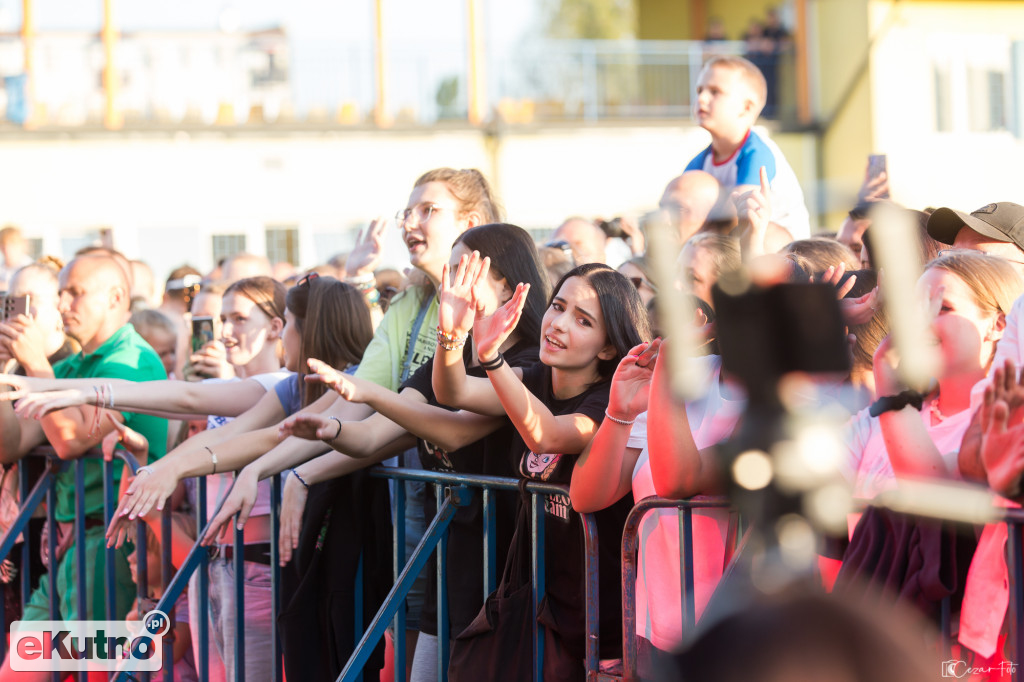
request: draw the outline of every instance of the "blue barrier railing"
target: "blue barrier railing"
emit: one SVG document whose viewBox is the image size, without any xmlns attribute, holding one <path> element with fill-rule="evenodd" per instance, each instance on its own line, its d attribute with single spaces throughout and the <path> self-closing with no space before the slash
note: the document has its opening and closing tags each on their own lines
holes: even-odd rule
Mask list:
<svg viewBox="0 0 1024 682">
<path fill-rule="evenodd" d="M 19 463 L 19 492 L 22 500 L 17 517 L 0 540 L 0 562 L 8 557 L 18 538 L 22 537 L 21 561 L 21 606 L 23 612 L 32 592 L 31 576 L 29 571 L 33 540 L 28 530 L 28 524 L 45 497 L 46 503 L 46 517 L 49 530 L 46 539 L 50 567 L 47 576 L 50 597 L 49 612 L 50 620 L 59 620 L 57 581 L 57 522 L 55 517 L 56 499 L 56 476 L 70 467 L 74 468 L 75 502 L 75 519 L 73 524 L 76 574 L 76 608 L 80 619 L 88 613 L 87 567 L 89 559 L 87 555 L 85 538 L 88 522 L 85 511 L 85 460 L 102 459 L 102 453 L 91 452 L 72 462 L 63 461 L 57 458 L 52 448 L 43 447 L 34 449 L 27 457 L 46 457 L 46 467 L 34 486 L 30 484 L 26 458 Z M 115 620 L 116 608 L 114 549 L 106 548 L 105 553 L 104 597 L 101 614 L 108 620 Z M 104 503 L 104 528 L 109 524 L 114 512 L 115 487 L 113 481 L 113 462 L 102 460 L 103 497 Z M 116 451 L 116 457 L 134 473 L 139 465 L 135 458 L 127 451 Z M 139 598 L 145 598 L 147 578 L 144 557 L 139 563 Z M 140 556 L 145 557 L 145 534 L 140 520 Z M 7 630 L 7 614 L 0 609 L 0 631 Z M 0 652 L 6 657 L 6 637 L 0 643 Z M 78 674 L 78 680 L 86 680 L 88 674 L 83 671 Z M 163 652 L 168 655 L 172 644 L 168 641 Z M 55 671 L 52 676 L 55 681 L 61 678 Z"/>
<path fill-rule="evenodd" d="M 362 679 L 364 665 L 390 622 L 395 625 L 395 680 L 405 679 L 404 601 L 414 580 L 435 550 L 437 554 L 437 586 L 438 680 L 446 680 L 450 642 L 447 597 L 447 532 L 453 515 L 476 494 L 483 496 L 483 598 L 498 586 L 495 491 L 518 489 L 517 479 L 377 467 L 370 475 L 402 481 L 420 481 L 434 486 L 440 505 L 423 538 L 408 559 L 404 555 L 404 524 L 395 523 L 395 583 L 384 604 L 364 630 L 361 603 L 355 608 L 356 632 L 363 634 L 338 680 L 347 682 Z M 699 509 L 723 509 L 729 506 L 724 498 L 697 498 L 682 501 L 648 498 L 637 503 L 627 519 L 622 540 L 623 580 L 623 680 L 636 680 L 636 586 L 638 530 L 646 513 L 660 509 L 679 510 L 680 555 L 680 587 L 684 630 L 695 626 L 693 562 L 693 511 Z M 22 502 L 18 516 L 0 540 L 0 561 L 14 550 L 18 536 L 23 534 L 21 586 L 23 608 L 32 590 L 27 560 L 38 542 L 26 531 L 33 512 L 45 498 L 50 529 L 55 529 L 55 477 L 58 472 L 74 466 L 76 494 L 74 560 L 79 568 L 76 606 L 81 614 L 87 611 L 85 567 L 90 559 L 85 553 L 84 460 L 61 462 L 46 448 L 32 454 L 47 454 L 47 466 L 37 481 L 30 481 L 26 468 L 19 467 L 19 490 Z M 1024 659 L 1024 509 L 1000 510 L 1000 519 L 1010 525 L 1007 553 L 1010 582 L 1010 608 L 1007 656 L 1011 661 Z M 171 567 L 171 518 L 166 511 L 161 523 L 164 592 L 155 607 L 173 617 L 175 603 L 198 568 L 198 603 L 206 605 L 209 586 L 206 568 L 212 550 L 195 543 L 177 573 Z M 596 526 L 591 515 L 583 514 L 586 553 L 586 668 L 588 680 L 617 679 L 598 670 L 598 626 L 599 618 Z M 568 494 L 563 486 L 531 482 L 526 487 L 531 496 L 531 568 L 535 611 L 544 593 L 544 496 Z M 271 545 L 274 622 L 280 610 L 279 528 L 280 479 L 272 481 Z M 237 680 L 244 680 L 245 598 L 236 599 L 236 651 L 228 652 L 237 667 Z M 192 625 L 200 654 L 197 663 L 200 679 L 208 680 L 209 624 L 205 615 Z M 121 462 L 103 462 L 104 520 L 108 525 L 116 507 L 113 467 Z M 106 552 L 105 598 L 102 610 L 110 620 L 115 613 L 113 549 Z M 137 534 L 139 598 L 147 596 L 146 536 L 142 520 Z M 540 680 L 543 661 L 543 629 L 534 617 L 534 675 Z M 951 619 L 948 603 L 943 606 L 941 651 L 951 654 Z M 209 526 L 205 506 L 205 480 L 200 477 L 197 514 L 202 538 Z M 237 581 L 243 576 L 244 547 L 241 532 L 234 533 L 234 557 Z M 275 635 L 272 640 L 274 680 L 282 680 L 280 639 Z M 740 534 L 731 519 L 723 562 L 728 564 Z M 43 537 L 52 558 L 57 556 L 57 531 Z M 405 514 L 404 486 L 395 486 L 396 507 Z M 164 661 L 173 662 L 173 640 L 164 638 Z M 139 465 L 129 454 L 118 452 L 118 456 L 134 472 Z M 51 594 L 56 594 L 56 571 L 47 572 Z M 173 665 L 165 665 L 161 679 L 174 680 Z M 58 620 L 57 600 L 50 600 L 51 619 Z M 1012 680 L 1022 680 L 1019 664 L 1011 673 Z M 7 616 L 0 601 L 0 625 L 6 625 Z M 356 578 L 356 593 L 361 592 L 361 565 Z M 137 679 L 121 673 L 116 679 Z M 88 460 L 100 456 L 90 452 Z"/>
<path fill-rule="evenodd" d="M 654 497 L 650 497 L 638 501 L 628 516 L 624 527 L 621 548 L 622 556 L 623 680 L 637 680 L 636 607 L 636 584 L 638 560 L 639 529 L 647 513 L 663 509 L 679 509 L 680 583 L 681 609 L 684 631 L 691 630 L 695 627 L 693 519 L 693 509 L 727 509 L 731 506 L 726 498 L 700 497 L 684 500 L 672 500 Z M 724 567 L 731 561 L 735 543 L 740 534 L 735 529 L 736 516 L 731 514 L 723 563 Z"/>
<path fill-rule="evenodd" d="M 404 544 L 403 524 L 395 523 L 396 583 L 339 677 L 339 682 L 353 682 L 383 634 L 388 621 L 394 619 L 395 679 L 400 682 L 405 679 L 405 653 L 404 601 L 414 581 L 434 550 L 438 549 L 437 579 L 438 583 L 438 680 L 447 681 L 449 629 L 446 594 L 446 563 L 444 544 L 449 524 L 458 507 L 467 504 L 475 489 L 480 489 L 483 496 L 484 522 L 484 597 L 497 587 L 496 530 L 493 490 L 518 490 L 518 479 L 480 475 L 456 474 L 390 467 L 378 467 L 371 471 L 374 476 L 402 481 L 419 481 L 434 485 L 442 502 L 435 517 L 407 562 L 402 559 Z M 537 619 L 537 609 L 544 592 L 544 520 L 543 497 L 549 495 L 568 496 L 567 487 L 543 483 L 527 483 L 526 490 L 531 496 L 531 566 L 533 593 L 534 679 L 542 679 L 544 631 Z M 598 606 L 597 531 L 592 514 L 582 514 L 584 534 L 587 614 L 585 665 L 588 677 L 598 674 Z M 395 485 L 397 519 L 404 514 L 404 485 Z"/>
</svg>

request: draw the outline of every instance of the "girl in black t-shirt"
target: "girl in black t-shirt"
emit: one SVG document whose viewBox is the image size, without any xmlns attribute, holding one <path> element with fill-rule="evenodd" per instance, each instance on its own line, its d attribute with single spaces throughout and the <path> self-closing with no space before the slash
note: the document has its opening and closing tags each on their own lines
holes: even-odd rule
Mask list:
<svg viewBox="0 0 1024 682">
<path fill-rule="evenodd" d="M 314 414 L 298 415 L 287 422 L 281 433 L 312 439 L 324 438 L 336 451 L 299 467 L 299 473 L 308 483 L 336 476 L 408 446 L 414 434 L 424 469 L 502 476 L 515 476 L 506 451 L 514 432 L 507 418 L 451 411 L 434 394 L 431 383 L 432 361 L 428 361 L 401 386 L 399 394 L 355 377 L 346 376 L 320 363 L 311 363 L 317 379 L 330 386 L 349 401 L 369 404 L 377 413 L 359 422 L 340 422 Z M 446 324 L 466 318 L 470 327 L 478 307 L 466 307 L 474 287 L 481 314 L 489 314 L 511 299 L 516 282 L 529 282 L 534 289 L 527 302 L 521 330 L 507 337 L 502 347 L 511 365 L 524 367 L 537 361 L 537 338 L 547 294 L 547 283 L 533 240 L 524 229 L 508 224 L 491 224 L 470 229 L 457 238 L 441 280 L 438 317 Z M 469 624 L 483 603 L 483 507 L 478 493 L 468 505 L 459 509 L 448 530 L 448 600 L 451 634 L 457 634 Z M 413 664 L 413 680 L 421 668 L 436 670 L 436 611 L 431 601 L 437 596 L 431 582 L 419 627 L 424 636 L 418 637 Z M 463 371 L 484 378 L 466 333 L 450 333 L 452 328 L 439 326 L 439 349 L 451 348 Z M 516 500 L 515 494 L 496 494 L 497 562 L 503 563 L 512 532 Z"/>
<path fill-rule="evenodd" d="M 569 272 L 558 283 L 540 327 L 540 363 L 526 369 L 521 377 L 509 367 L 499 349 L 516 327 L 529 288 L 520 284 L 513 299 L 491 316 L 478 315 L 472 330 L 480 364 L 487 372 L 490 385 L 443 369 L 437 357 L 434 366 L 434 392 L 461 407 L 485 414 L 507 414 L 518 432 L 510 453 L 521 478 L 568 485 L 579 453 L 586 447 L 605 415 L 610 378 L 619 361 L 633 347 L 650 338 L 649 323 L 641 299 L 629 279 L 601 264 L 584 264 Z M 580 516 L 572 510 L 567 494 L 545 499 L 545 603 L 541 604 L 540 619 L 569 654 L 581 663 L 561 672 L 569 678 L 582 680 L 585 637 L 584 550 Z M 634 503 L 628 494 L 614 506 L 595 514 L 599 536 L 600 606 L 600 658 L 615 659 L 621 656 L 620 566 L 617 552 L 625 518 Z"/>
</svg>

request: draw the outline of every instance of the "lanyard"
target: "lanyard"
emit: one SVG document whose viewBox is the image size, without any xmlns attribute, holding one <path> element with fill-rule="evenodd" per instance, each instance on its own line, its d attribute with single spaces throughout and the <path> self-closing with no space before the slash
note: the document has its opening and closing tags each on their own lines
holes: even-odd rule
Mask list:
<svg viewBox="0 0 1024 682">
<path fill-rule="evenodd" d="M 432 296 L 425 296 L 425 297 L 411 331 L 406 355 L 403 364 L 399 385 L 404 384 L 407 380 L 409 376 L 414 355 L 414 351 L 419 332 L 428 310 L 432 301 Z"/>
</svg>

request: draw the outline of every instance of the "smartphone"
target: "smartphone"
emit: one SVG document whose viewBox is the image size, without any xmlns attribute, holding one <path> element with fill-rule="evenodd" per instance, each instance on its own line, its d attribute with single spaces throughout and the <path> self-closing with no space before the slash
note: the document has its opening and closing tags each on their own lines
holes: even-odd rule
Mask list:
<svg viewBox="0 0 1024 682">
<path fill-rule="evenodd" d="M 887 173 L 887 156 L 884 154 L 871 154 L 868 160 L 868 181 L 872 180 L 883 173 Z M 890 194 L 886 191 L 880 198 L 888 199 Z"/>
<path fill-rule="evenodd" d="M 21 315 L 28 315 L 30 303 L 28 294 L 23 296 L 4 296 L 3 301 L 4 305 L 3 312 L 3 319 L 9 319 Z"/>
<path fill-rule="evenodd" d="M 210 316 L 193 316 L 192 323 L 191 347 L 193 353 L 197 352 L 205 345 L 214 340 L 214 319 Z"/>
</svg>

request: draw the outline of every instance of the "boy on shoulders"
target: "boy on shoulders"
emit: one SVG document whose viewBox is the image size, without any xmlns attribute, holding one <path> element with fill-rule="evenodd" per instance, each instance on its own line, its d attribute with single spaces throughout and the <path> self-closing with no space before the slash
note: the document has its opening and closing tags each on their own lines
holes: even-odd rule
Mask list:
<svg viewBox="0 0 1024 682">
<path fill-rule="evenodd" d="M 794 240 L 810 236 L 809 216 L 796 175 L 775 143 L 752 130 L 765 103 L 767 89 L 764 76 L 756 66 L 746 59 L 735 56 L 715 56 L 706 63 L 698 79 L 695 116 L 700 126 L 711 134 L 712 143 L 687 164 L 686 170 L 703 170 L 715 176 L 726 190 L 741 194 L 759 187 L 759 171 L 762 166 L 766 168 L 772 191 L 772 222 L 786 229 Z"/>
</svg>

